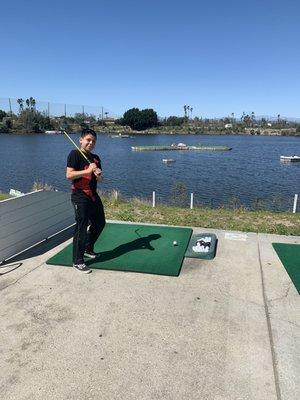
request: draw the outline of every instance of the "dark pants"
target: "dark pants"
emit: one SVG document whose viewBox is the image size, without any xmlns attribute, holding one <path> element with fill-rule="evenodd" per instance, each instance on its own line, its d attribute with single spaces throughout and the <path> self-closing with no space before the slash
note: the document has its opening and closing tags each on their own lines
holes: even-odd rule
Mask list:
<svg viewBox="0 0 300 400">
<path fill-rule="evenodd" d="M 105 216 L 102 202 L 99 196 L 97 194 L 95 202 L 86 196 L 77 196 L 76 194 L 72 194 L 71 199 L 74 207 L 76 224 L 73 239 L 73 264 L 79 264 L 84 262 L 84 253 L 86 250 L 93 251 L 94 245 L 104 228 L 105 224 Z M 89 230 L 86 229 L 90 223 Z"/>
</svg>

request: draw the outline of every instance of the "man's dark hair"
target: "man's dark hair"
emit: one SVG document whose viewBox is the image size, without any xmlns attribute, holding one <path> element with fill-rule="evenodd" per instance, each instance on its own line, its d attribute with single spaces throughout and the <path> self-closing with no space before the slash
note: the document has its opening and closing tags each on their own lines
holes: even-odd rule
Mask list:
<svg viewBox="0 0 300 400">
<path fill-rule="evenodd" d="M 95 139 L 97 139 L 97 135 L 95 131 L 91 129 L 87 128 L 85 129 L 83 129 L 81 134 L 81 138 L 83 138 L 88 135 L 90 134 L 91 135 L 95 137 Z"/>
</svg>

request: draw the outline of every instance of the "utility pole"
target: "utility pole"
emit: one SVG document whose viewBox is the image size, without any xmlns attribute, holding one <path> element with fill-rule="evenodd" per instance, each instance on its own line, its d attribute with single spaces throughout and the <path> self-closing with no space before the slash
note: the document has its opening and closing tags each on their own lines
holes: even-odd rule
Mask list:
<svg viewBox="0 0 300 400">
<path fill-rule="evenodd" d="M 9 104 L 10 114 L 12 118 L 12 109 L 11 104 L 11 100 L 9 97 Z"/>
</svg>

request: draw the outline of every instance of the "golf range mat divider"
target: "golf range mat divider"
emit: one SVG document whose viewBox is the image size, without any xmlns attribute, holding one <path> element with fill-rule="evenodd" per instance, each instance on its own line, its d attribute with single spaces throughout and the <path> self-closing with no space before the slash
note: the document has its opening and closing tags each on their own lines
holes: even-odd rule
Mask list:
<svg viewBox="0 0 300 400">
<path fill-rule="evenodd" d="M 115 270 L 137 272 L 171 276 L 179 276 L 186 251 L 192 234 L 192 229 L 188 228 L 162 226 L 119 223 L 107 223 L 102 233 L 94 246 L 94 251 L 100 254 L 94 259 L 85 258 L 86 265 L 93 269 L 100 269 Z M 73 247 L 72 243 L 61 251 L 49 259 L 46 263 L 50 265 L 72 266 L 72 253 Z"/>
<path fill-rule="evenodd" d="M 203 259 L 210 260 L 214 258 L 216 254 L 217 244 L 217 238 L 215 234 L 211 233 L 202 233 L 198 234 L 193 234 L 190 240 L 185 256 L 189 258 L 198 258 Z"/>
<path fill-rule="evenodd" d="M 300 244 L 273 243 L 272 245 L 291 279 L 299 294 L 300 294 Z"/>
</svg>

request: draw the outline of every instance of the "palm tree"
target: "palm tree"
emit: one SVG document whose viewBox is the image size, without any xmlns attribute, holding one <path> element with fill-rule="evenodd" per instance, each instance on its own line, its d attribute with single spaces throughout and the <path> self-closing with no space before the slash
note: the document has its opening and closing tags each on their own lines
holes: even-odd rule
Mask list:
<svg viewBox="0 0 300 400">
<path fill-rule="evenodd" d="M 189 112 L 190 108 L 190 106 L 187 106 L 187 111 Z M 189 118 L 189 113 L 188 114 L 187 112 L 188 120 Z"/>
<path fill-rule="evenodd" d="M 17 102 L 19 105 L 20 112 L 23 111 L 24 101 L 22 98 L 18 98 L 20 99 L 17 99 Z"/>
<path fill-rule="evenodd" d="M 187 106 L 185 105 L 183 106 L 184 110 L 184 116 L 186 119 L 187 110 Z"/>
<path fill-rule="evenodd" d="M 244 122 L 246 126 L 250 126 L 251 122 L 251 118 L 249 114 L 248 114 L 244 116 L 243 117 L 243 122 Z"/>
<path fill-rule="evenodd" d="M 33 97 L 31 97 L 29 98 L 29 102 L 31 109 L 31 110 L 35 109 L 36 101 Z"/>
<path fill-rule="evenodd" d="M 279 113 L 277 116 L 277 118 L 278 124 L 280 121 L 280 117 L 281 117 Z"/>
<path fill-rule="evenodd" d="M 193 107 L 190 108 L 191 116 L 191 120 L 192 118 Z"/>
</svg>

